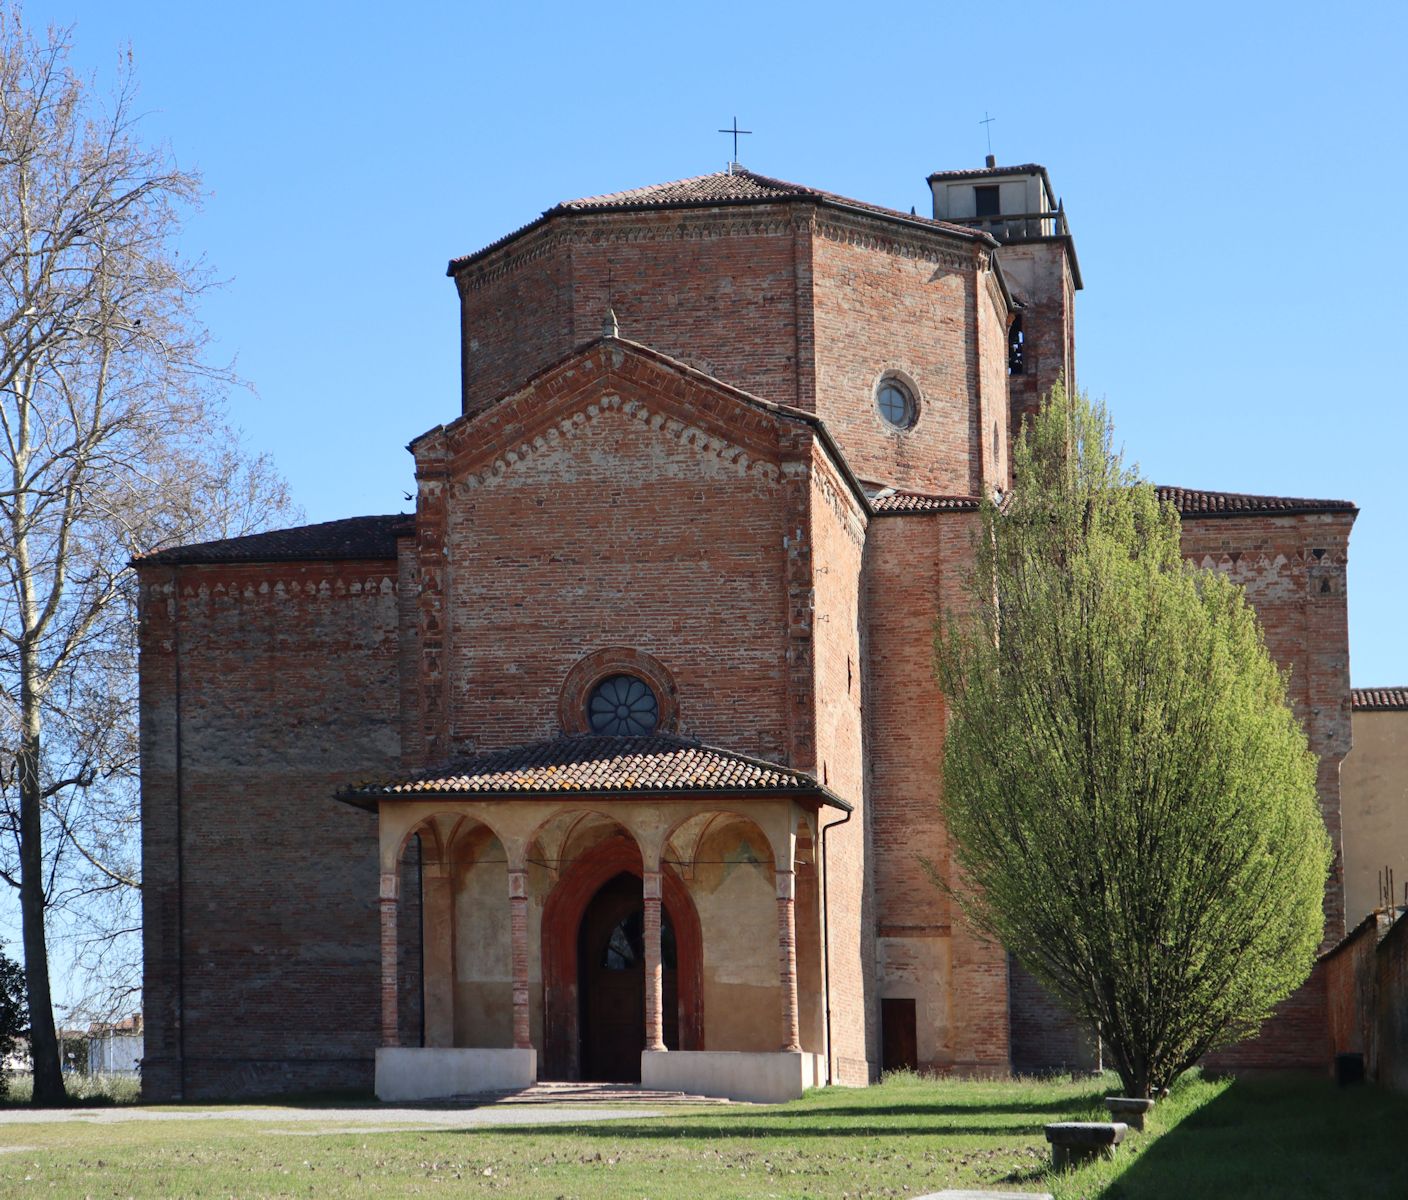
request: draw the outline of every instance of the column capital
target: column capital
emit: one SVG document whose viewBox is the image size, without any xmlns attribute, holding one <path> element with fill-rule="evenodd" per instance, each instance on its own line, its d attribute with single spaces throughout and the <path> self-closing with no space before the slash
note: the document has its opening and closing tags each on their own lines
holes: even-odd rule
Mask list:
<svg viewBox="0 0 1408 1200">
<path fill-rule="evenodd" d="M 791 900 L 795 898 L 795 872 L 791 870 L 777 870 L 775 874 L 776 888 L 776 898 L 783 900 Z"/>
<path fill-rule="evenodd" d="M 662 873 L 658 870 L 645 870 L 642 877 L 644 899 L 660 899 L 662 895 Z"/>
<path fill-rule="evenodd" d="M 399 875 L 394 872 L 380 874 L 379 899 L 383 901 L 396 901 L 399 897 L 400 884 Z"/>
<path fill-rule="evenodd" d="M 508 873 L 508 886 L 510 898 L 527 898 L 527 873 L 526 868 L 509 868 Z"/>
</svg>

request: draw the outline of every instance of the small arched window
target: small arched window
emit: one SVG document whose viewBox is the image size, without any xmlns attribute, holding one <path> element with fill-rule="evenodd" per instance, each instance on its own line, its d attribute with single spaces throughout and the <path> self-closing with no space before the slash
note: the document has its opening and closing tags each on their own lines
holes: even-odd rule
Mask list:
<svg viewBox="0 0 1408 1200">
<path fill-rule="evenodd" d="M 1025 371 L 1025 340 L 1021 314 L 1017 314 L 1013 319 L 1008 331 L 1008 375 L 1023 375 Z"/>
</svg>

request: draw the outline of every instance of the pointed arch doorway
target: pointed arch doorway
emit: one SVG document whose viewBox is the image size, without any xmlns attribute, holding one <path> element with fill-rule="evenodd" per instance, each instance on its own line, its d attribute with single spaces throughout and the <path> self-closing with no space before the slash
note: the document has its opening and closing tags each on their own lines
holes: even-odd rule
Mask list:
<svg viewBox="0 0 1408 1200">
<path fill-rule="evenodd" d="M 644 973 L 642 946 L 643 885 L 640 852 L 633 843 L 623 838 L 604 842 L 565 871 L 545 903 L 542 921 L 544 1004 L 544 1040 L 541 1079 L 633 1081 L 640 1079 L 640 1055 L 645 1042 Z M 699 920 L 684 883 L 671 870 L 662 874 L 662 942 L 665 1042 L 670 1049 L 703 1050 L 701 939 Z"/>
<path fill-rule="evenodd" d="M 603 885 L 588 904 L 581 918 L 578 937 L 579 1059 L 583 1081 L 639 1081 L 640 1056 L 645 1044 L 645 971 L 643 890 L 641 877 L 622 872 Z M 679 1050 L 677 946 L 668 910 L 662 907 L 661 940 L 664 1039 L 667 1049 Z"/>
</svg>

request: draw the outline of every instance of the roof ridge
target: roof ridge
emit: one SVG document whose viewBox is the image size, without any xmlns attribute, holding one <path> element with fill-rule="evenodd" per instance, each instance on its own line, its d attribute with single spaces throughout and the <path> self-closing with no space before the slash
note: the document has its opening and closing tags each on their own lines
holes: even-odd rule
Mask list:
<svg viewBox="0 0 1408 1200">
<path fill-rule="evenodd" d="M 818 194 L 815 189 L 781 180 L 745 169 L 709 172 L 693 176 L 562 201 L 547 211 L 574 210 L 578 208 L 644 202 L 648 202 L 651 195 L 717 180 L 746 179 L 767 188 L 787 194 Z"/>
</svg>

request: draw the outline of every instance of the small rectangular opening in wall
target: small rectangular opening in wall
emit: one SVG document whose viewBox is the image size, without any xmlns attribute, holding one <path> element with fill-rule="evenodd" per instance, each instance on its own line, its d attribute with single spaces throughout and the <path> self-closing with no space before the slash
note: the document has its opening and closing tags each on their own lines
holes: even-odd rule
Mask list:
<svg viewBox="0 0 1408 1200">
<path fill-rule="evenodd" d="M 881 1000 L 882 1048 L 882 1070 L 888 1071 L 918 1068 L 916 1004 L 915 999 L 895 999 L 887 998 Z"/>
<path fill-rule="evenodd" d="M 999 215 L 1001 211 L 1000 200 L 1000 188 L 996 185 L 984 185 L 974 187 L 975 207 L 975 216 L 980 217 L 991 217 Z"/>
</svg>

